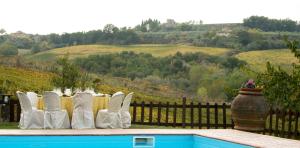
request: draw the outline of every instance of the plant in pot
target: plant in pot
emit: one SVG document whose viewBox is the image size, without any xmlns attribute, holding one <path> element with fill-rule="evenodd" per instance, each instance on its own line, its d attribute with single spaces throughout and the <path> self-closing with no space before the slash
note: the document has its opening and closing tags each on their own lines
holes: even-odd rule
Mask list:
<svg viewBox="0 0 300 148">
<path fill-rule="evenodd" d="M 262 89 L 260 88 L 256 88 L 255 82 L 251 79 L 246 82 L 246 83 L 240 90 L 238 95 L 236 96 L 231 105 L 232 118 L 234 123 L 234 128 L 239 130 L 250 131 L 257 131 L 255 132 L 263 131 L 265 127 L 265 123 L 268 113 L 269 108 L 267 103 L 262 93 Z"/>
</svg>

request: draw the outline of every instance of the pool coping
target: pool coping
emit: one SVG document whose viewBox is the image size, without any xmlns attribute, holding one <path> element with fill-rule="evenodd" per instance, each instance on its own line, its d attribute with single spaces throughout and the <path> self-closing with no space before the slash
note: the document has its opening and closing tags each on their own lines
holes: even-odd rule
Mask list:
<svg viewBox="0 0 300 148">
<path fill-rule="evenodd" d="M 155 134 L 164 135 L 195 135 L 217 139 L 231 142 L 241 144 L 262 148 L 281 148 L 285 147 L 290 148 L 300 148 L 300 141 L 296 140 L 282 138 L 271 136 L 252 133 L 230 129 L 84 129 L 80 130 L 70 129 L 46 130 L 30 130 L 8 129 L 0 130 L 0 136 L 59 136 L 81 136 L 79 135 L 86 136 L 96 136 L 125 135 L 157 135 Z"/>
</svg>

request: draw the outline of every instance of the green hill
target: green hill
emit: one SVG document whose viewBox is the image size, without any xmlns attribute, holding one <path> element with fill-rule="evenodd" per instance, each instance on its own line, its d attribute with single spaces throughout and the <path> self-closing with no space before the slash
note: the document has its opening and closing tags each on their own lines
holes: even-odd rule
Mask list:
<svg viewBox="0 0 300 148">
<path fill-rule="evenodd" d="M 106 54 L 119 52 L 126 51 L 132 51 L 138 53 L 148 53 L 154 55 L 152 56 L 162 57 L 175 54 L 177 52 L 185 53 L 190 52 L 200 52 L 211 55 L 223 55 L 227 53 L 230 49 L 223 48 L 203 47 L 198 47 L 185 45 L 167 44 L 142 44 L 138 45 L 125 45 L 121 46 L 111 45 L 82 45 L 59 48 L 54 49 L 38 53 L 33 55 L 27 56 L 28 59 L 42 61 L 48 61 L 53 60 L 58 56 L 62 56 L 68 53 L 69 53 L 70 58 L 81 57 L 96 54 Z"/>
</svg>

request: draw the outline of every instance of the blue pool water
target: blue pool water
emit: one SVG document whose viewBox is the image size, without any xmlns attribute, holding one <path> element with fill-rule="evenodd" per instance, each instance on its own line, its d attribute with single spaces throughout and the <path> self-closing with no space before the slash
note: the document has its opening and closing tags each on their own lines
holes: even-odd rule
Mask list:
<svg viewBox="0 0 300 148">
<path fill-rule="evenodd" d="M 250 148 L 250 146 L 242 145 L 225 141 L 193 135 L 123 135 L 119 136 L 0 136 L 0 147 L 7 148 Z"/>
</svg>

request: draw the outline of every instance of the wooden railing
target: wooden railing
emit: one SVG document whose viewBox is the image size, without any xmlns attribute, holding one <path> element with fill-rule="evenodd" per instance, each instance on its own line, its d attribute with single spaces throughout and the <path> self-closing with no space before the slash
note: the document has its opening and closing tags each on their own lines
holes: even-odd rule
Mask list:
<svg viewBox="0 0 300 148">
<path fill-rule="evenodd" d="M 208 128 L 206 129 L 213 128 L 234 128 L 230 116 L 230 105 L 224 103 L 220 105 L 218 104 L 208 104 L 210 103 L 203 104 L 199 103 L 195 104 L 194 103 L 186 104 L 185 98 L 182 104 L 176 104 L 178 103 L 171 104 L 167 102 L 166 104 L 159 103 L 157 104 L 141 102 L 142 103 L 132 102 L 131 107 L 132 123 L 135 124 L 147 125 L 162 126 L 169 126 L 185 128 L 187 127 L 192 128 Z"/>
<path fill-rule="evenodd" d="M 268 118 L 266 124 L 265 131 L 262 133 L 266 134 L 271 135 L 288 138 L 300 139 L 300 125 L 299 120 L 300 116 L 300 112 L 297 112 L 289 110 L 288 111 L 286 110 L 270 109 Z"/>
<path fill-rule="evenodd" d="M 183 99 L 181 104 L 165 102 L 167 103 L 158 102 L 158 103 L 135 102 L 131 103 L 130 111 L 132 118 L 132 124 L 155 126 L 161 126 L 179 128 L 197 128 L 201 129 L 203 128 L 208 129 L 212 128 L 219 129 L 234 128 L 234 123 L 232 122 L 231 115 L 230 104 L 225 103 L 221 104 L 213 103 L 215 104 L 207 103 L 203 104 L 199 103 L 186 103 L 186 98 Z M 300 116 L 300 112 L 270 109 L 269 115 L 267 119 L 266 124 L 265 130 L 260 133 L 281 137 L 297 139 L 300 139 L 300 124 L 299 120 Z M 19 102 L 11 99 L 10 104 L 10 122 L 18 122 L 20 118 L 20 114 L 21 110 Z"/>
</svg>

